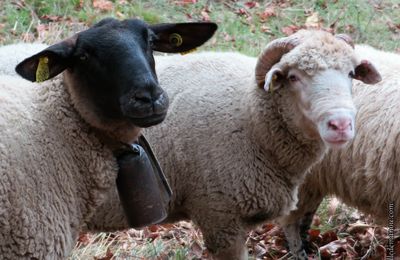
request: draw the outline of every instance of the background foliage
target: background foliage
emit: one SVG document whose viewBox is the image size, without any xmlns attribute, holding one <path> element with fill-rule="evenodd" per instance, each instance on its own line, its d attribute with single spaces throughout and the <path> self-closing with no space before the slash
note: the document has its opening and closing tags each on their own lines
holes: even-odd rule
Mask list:
<svg viewBox="0 0 400 260">
<path fill-rule="evenodd" d="M 214 21 L 220 25 L 217 35 L 207 46 L 208 49 L 221 50 L 235 50 L 251 55 L 256 56 L 266 43 L 272 39 L 290 34 L 301 28 L 310 27 L 324 28 L 330 31 L 350 34 L 356 42 L 369 44 L 382 49 L 400 51 L 400 0 L 329 0 L 247 1 L 243 0 L 231 1 L 191 0 L 155 0 L 151 1 L 117 0 L 112 1 L 106 0 L 1 0 L 0 5 L 0 44 L 22 40 L 27 42 L 36 40 L 53 43 L 100 20 L 105 17 L 111 16 L 121 19 L 138 17 L 150 23 L 192 21 Z"/>
</svg>

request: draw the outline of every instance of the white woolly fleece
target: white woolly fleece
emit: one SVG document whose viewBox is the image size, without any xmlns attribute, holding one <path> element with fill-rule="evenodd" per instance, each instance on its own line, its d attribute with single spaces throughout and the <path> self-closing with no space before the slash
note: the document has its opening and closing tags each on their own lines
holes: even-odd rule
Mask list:
<svg viewBox="0 0 400 260">
<path fill-rule="evenodd" d="M 48 47 L 48 45 L 40 43 L 18 43 L 14 44 L 6 45 L 0 47 L 0 74 L 9 75 L 17 75 L 15 71 L 16 65 L 26 58 L 34 54 L 39 52 Z"/>
<path fill-rule="evenodd" d="M 117 173 L 117 165 L 112 153 L 99 142 L 89 127 L 80 117 L 72 106 L 71 101 L 60 76 L 40 84 L 32 83 L 16 77 L 2 75 L 0 79 L 0 225 L 0 254 L 2 259 L 65 259 L 73 248 L 80 229 L 104 200 L 106 191 L 114 186 Z"/>
</svg>

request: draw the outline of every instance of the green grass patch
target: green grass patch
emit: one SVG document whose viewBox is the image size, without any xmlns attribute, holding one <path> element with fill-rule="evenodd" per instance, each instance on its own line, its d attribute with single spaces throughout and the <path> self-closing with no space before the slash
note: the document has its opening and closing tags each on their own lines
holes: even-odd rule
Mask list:
<svg viewBox="0 0 400 260">
<path fill-rule="evenodd" d="M 110 7 L 100 7 L 95 5 L 96 0 L 2 0 L 0 4 L 0 44 L 4 44 L 19 41 L 44 41 L 51 44 L 106 17 L 113 17 L 121 19 L 132 18 L 140 18 L 151 24 L 165 22 L 200 21 L 208 19 L 219 24 L 219 29 L 215 38 L 206 45 L 204 49 L 231 51 L 237 51 L 254 56 L 258 55 L 261 49 L 272 39 L 284 36 L 290 31 L 305 27 L 308 18 L 316 13 L 321 20 L 320 25 L 335 32 L 350 34 L 357 43 L 366 43 L 384 50 L 400 50 L 400 0 L 389 0 L 375 1 L 339 0 L 335 1 L 319 0 L 308 1 L 304 0 L 278 1 L 259 1 L 251 8 L 245 3 L 252 2 L 243 0 L 233 1 L 216 1 L 200 0 L 187 4 L 180 4 L 182 0 L 163 0 L 145 1 L 119 0 L 109 1 Z M 273 14 L 264 19 L 262 14 L 267 10 L 272 10 Z"/>
</svg>

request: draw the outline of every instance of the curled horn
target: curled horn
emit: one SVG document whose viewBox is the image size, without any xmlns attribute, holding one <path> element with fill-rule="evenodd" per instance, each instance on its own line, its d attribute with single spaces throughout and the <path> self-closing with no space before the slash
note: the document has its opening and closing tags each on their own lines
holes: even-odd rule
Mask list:
<svg viewBox="0 0 400 260">
<path fill-rule="evenodd" d="M 288 37 L 277 39 L 269 43 L 259 57 L 257 63 L 255 71 L 255 76 L 257 85 L 262 88 L 265 82 L 265 77 L 267 73 L 272 67 L 272 66 L 278 62 L 285 53 L 287 53 L 299 44 L 300 42 L 299 38 L 294 35 Z"/>
<path fill-rule="evenodd" d="M 335 35 L 336 38 L 344 41 L 348 44 L 354 49 L 354 43 L 352 39 L 349 35 L 345 34 L 339 34 Z"/>
</svg>

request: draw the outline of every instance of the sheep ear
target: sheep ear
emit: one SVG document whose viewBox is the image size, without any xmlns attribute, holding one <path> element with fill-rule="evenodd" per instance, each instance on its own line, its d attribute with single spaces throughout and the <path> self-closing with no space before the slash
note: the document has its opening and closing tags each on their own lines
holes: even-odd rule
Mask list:
<svg viewBox="0 0 400 260">
<path fill-rule="evenodd" d="M 268 92 L 269 91 L 273 92 L 275 90 L 280 88 L 283 84 L 283 80 L 284 76 L 282 70 L 279 68 L 275 67 L 274 69 L 274 67 L 270 69 L 266 75 L 265 78 L 264 90 Z"/>
<path fill-rule="evenodd" d="M 353 78 L 361 81 L 367 84 L 375 84 L 381 81 L 382 79 L 381 75 L 380 74 L 372 63 L 367 60 L 362 60 L 361 62 L 355 69 Z"/>
<path fill-rule="evenodd" d="M 17 65 L 15 69 L 18 74 L 24 78 L 33 82 L 41 82 L 52 78 L 60 73 L 66 69 L 70 64 L 73 51 L 76 41 L 77 37 L 75 36 L 53 45 L 38 53 L 26 59 Z"/>
<path fill-rule="evenodd" d="M 203 44 L 212 37 L 214 33 L 218 27 L 215 23 L 180 23 L 176 24 L 170 23 L 172 24 L 165 24 L 153 25 L 149 27 L 157 36 L 155 41 L 153 42 L 154 44 L 153 50 L 162 52 L 171 53 L 180 53 L 190 51 Z"/>
</svg>

